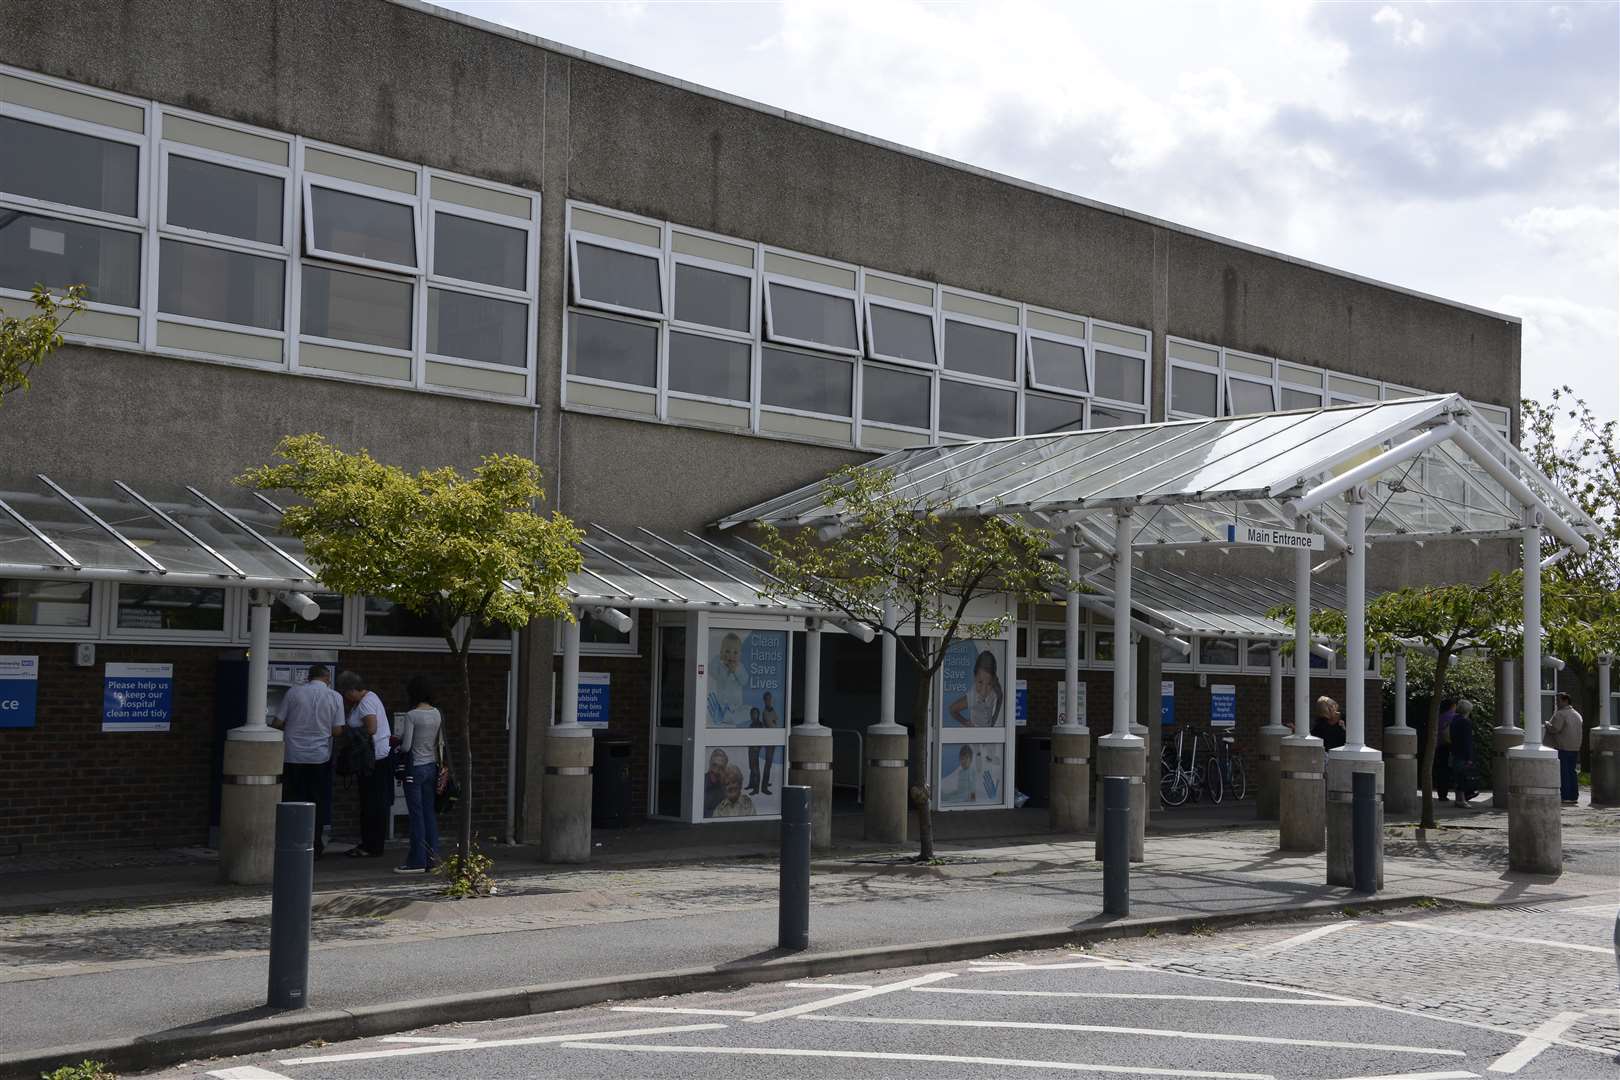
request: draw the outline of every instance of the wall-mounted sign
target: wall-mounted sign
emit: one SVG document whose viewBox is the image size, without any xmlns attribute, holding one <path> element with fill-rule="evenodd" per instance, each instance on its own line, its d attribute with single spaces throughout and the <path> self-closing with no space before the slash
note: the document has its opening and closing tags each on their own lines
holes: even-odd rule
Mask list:
<svg viewBox="0 0 1620 1080">
<path fill-rule="evenodd" d="M 610 674 L 605 672 L 578 672 L 578 689 L 577 720 L 580 725 L 604 728 L 608 726 L 610 714 Z"/>
<path fill-rule="evenodd" d="M 943 728 L 993 728 L 1006 726 L 1006 701 L 1003 681 L 1005 641 L 992 640 L 955 641 L 948 649 L 941 669 L 942 687 L 941 703 Z"/>
<path fill-rule="evenodd" d="M 36 726 L 38 679 L 38 656 L 12 656 L 0 656 L 0 728 L 32 728 Z"/>
<path fill-rule="evenodd" d="M 1227 542 L 1231 543 L 1293 549 L 1322 550 L 1322 538 L 1317 534 L 1284 530 L 1270 527 L 1235 523 L 1226 525 Z"/>
<path fill-rule="evenodd" d="M 782 728 L 787 667 L 787 634 L 781 631 L 714 628 L 709 631 L 710 642 L 706 726 L 714 729 Z"/>
<path fill-rule="evenodd" d="M 1073 723 L 1080 726 L 1087 726 L 1087 684 L 1081 680 L 1077 685 L 1077 703 Z M 1067 723 L 1067 685 L 1065 680 L 1057 683 L 1057 720 L 1059 724 Z"/>
<path fill-rule="evenodd" d="M 1026 726 L 1028 719 L 1028 687 L 1027 680 L 1020 679 L 1015 681 L 1015 726 Z"/>
<path fill-rule="evenodd" d="M 110 663 L 105 664 L 102 732 L 166 732 L 170 730 L 172 707 L 172 664 L 142 663 Z"/>
<path fill-rule="evenodd" d="M 1173 680 L 1161 680 L 1161 726 L 1171 726 L 1176 722 L 1175 711 L 1175 685 Z"/>
<path fill-rule="evenodd" d="M 1212 727 L 1234 727 L 1236 723 L 1236 686 L 1231 684 L 1214 684 L 1210 685 L 1211 705 L 1210 723 Z"/>
</svg>

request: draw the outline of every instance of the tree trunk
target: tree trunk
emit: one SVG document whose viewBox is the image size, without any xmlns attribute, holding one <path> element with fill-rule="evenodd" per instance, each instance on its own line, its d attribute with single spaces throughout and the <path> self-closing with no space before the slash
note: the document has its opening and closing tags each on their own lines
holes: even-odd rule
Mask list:
<svg viewBox="0 0 1620 1080">
<path fill-rule="evenodd" d="M 468 650 L 472 636 L 470 626 L 466 633 L 467 640 L 458 652 L 458 665 L 461 695 L 460 725 L 456 741 L 458 761 L 457 768 L 461 790 L 458 812 L 458 843 L 463 862 L 473 851 L 472 796 L 473 789 L 471 744 L 470 733 L 472 698 Z"/>
<path fill-rule="evenodd" d="M 1437 828 L 1434 812 L 1433 769 L 1437 751 L 1439 718 L 1449 656 L 1448 652 L 1442 650 L 1437 652 L 1435 670 L 1428 709 L 1428 722 L 1419 764 L 1419 781 L 1422 794 L 1420 826 L 1425 829 Z"/>
<path fill-rule="evenodd" d="M 935 857 L 935 853 L 931 807 L 931 786 L 928 781 L 932 767 L 928 752 L 929 693 L 932 681 L 931 674 L 924 671 L 919 673 L 916 693 L 913 701 L 909 752 L 913 763 L 920 763 L 920 774 L 923 778 L 922 783 L 911 783 L 908 794 L 910 803 L 918 817 L 919 862 L 931 862 Z"/>
</svg>

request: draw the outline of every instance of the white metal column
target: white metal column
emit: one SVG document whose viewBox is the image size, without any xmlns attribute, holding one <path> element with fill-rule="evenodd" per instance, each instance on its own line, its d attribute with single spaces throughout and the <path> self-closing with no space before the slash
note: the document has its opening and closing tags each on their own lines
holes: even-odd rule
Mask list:
<svg viewBox="0 0 1620 1080">
<path fill-rule="evenodd" d="M 1365 749 L 1366 587 L 1366 521 L 1365 488 L 1357 487 L 1347 494 L 1347 540 L 1350 545 L 1347 563 L 1346 586 L 1347 593 L 1346 612 L 1346 751 L 1359 752 Z"/>
<path fill-rule="evenodd" d="M 1269 650 L 1270 675 L 1269 692 L 1269 726 L 1282 727 L 1283 704 L 1282 689 L 1282 650 L 1280 644 L 1273 644 Z"/>
<path fill-rule="evenodd" d="M 1078 726 L 1079 666 L 1081 605 L 1079 592 L 1072 584 L 1067 594 L 1065 656 L 1065 714 L 1062 719 L 1062 724 L 1069 727 Z M 1071 583 L 1077 582 L 1080 574 L 1080 553 L 1078 536 L 1071 534 L 1066 552 L 1066 573 Z"/>
<path fill-rule="evenodd" d="M 1612 727 L 1611 669 L 1612 659 L 1611 654 L 1604 654 L 1599 657 L 1597 665 L 1597 678 L 1599 701 L 1598 715 L 1600 728 L 1606 730 Z"/>
<path fill-rule="evenodd" d="M 1112 740 L 1117 741 L 1141 740 L 1131 732 L 1132 715 L 1132 681 L 1133 661 L 1131 641 L 1132 581 L 1132 558 L 1131 515 L 1129 510 L 1117 510 L 1115 516 L 1113 664 L 1114 668 Z"/>
<path fill-rule="evenodd" d="M 1541 635 L 1541 598 L 1540 555 L 1541 515 L 1539 511 L 1527 510 L 1527 525 L 1523 531 L 1523 659 L 1525 733 L 1523 748 L 1529 752 L 1542 748 L 1542 723 L 1540 703 Z"/>
<path fill-rule="evenodd" d="M 802 728 L 819 728 L 819 697 L 821 662 L 821 623 L 819 619 L 811 619 L 806 621 L 805 655 L 804 720 Z"/>
<path fill-rule="evenodd" d="M 1395 697 L 1395 727 L 1407 728 L 1407 657 L 1404 648 L 1397 650 L 1394 657 Z"/>
<path fill-rule="evenodd" d="M 1516 704 L 1517 689 L 1515 685 L 1516 678 L 1515 665 L 1511 660 L 1499 661 L 1502 673 L 1502 701 L 1498 703 L 1498 714 L 1503 728 L 1519 727 L 1519 714 Z"/>
<path fill-rule="evenodd" d="M 896 644 L 893 632 L 880 633 L 881 660 L 880 679 L 880 710 L 879 723 L 892 727 L 895 723 Z M 885 599 L 882 612 L 883 625 L 890 630 L 894 629 L 896 619 L 894 605 Z"/>
<path fill-rule="evenodd" d="M 578 619 L 566 619 L 562 621 L 563 635 L 563 668 L 561 690 L 562 702 L 557 727 L 578 728 L 579 649 L 580 645 Z"/>
<path fill-rule="evenodd" d="M 1310 551 L 1298 548 L 1295 554 L 1295 682 L 1294 686 L 1295 736 L 1301 738 L 1310 737 L 1311 706 L 1310 689 L 1311 632 L 1310 627 L 1311 601 L 1311 574 Z M 1300 517 L 1295 526 L 1300 532 L 1308 531 L 1309 523 L 1308 518 Z"/>
</svg>

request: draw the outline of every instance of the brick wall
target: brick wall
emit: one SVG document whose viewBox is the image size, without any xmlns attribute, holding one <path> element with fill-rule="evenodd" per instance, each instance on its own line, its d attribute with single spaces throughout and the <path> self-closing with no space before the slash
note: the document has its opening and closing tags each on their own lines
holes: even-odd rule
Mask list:
<svg viewBox="0 0 1620 1080">
<path fill-rule="evenodd" d="M 644 609 L 636 612 L 640 656 L 580 656 L 580 671 L 610 674 L 609 721 L 606 729 L 597 729 L 596 739 L 628 740 L 630 752 L 631 817 L 638 820 L 647 816 L 651 767 L 649 734 L 655 636 L 657 632 L 655 611 Z M 554 658 L 553 670 L 560 685 L 562 661 L 560 655 Z"/>
</svg>

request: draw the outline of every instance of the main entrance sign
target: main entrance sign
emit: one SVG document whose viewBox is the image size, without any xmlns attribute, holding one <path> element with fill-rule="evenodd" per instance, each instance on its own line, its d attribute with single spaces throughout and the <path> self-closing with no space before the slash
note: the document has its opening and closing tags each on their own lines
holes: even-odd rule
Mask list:
<svg viewBox="0 0 1620 1080">
<path fill-rule="evenodd" d="M 1316 551 L 1322 549 L 1322 537 L 1317 534 L 1284 530 L 1271 527 L 1234 523 L 1226 526 L 1227 541 L 1231 543 Z"/>
</svg>

